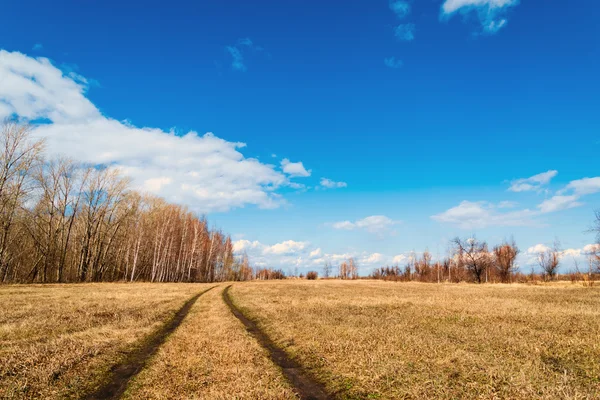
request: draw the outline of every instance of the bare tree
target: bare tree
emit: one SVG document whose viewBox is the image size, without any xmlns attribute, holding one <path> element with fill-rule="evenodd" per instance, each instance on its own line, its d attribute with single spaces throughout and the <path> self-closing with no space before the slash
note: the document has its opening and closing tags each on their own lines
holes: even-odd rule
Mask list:
<svg viewBox="0 0 600 400">
<path fill-rule="evenodd" d="M 17 215 L 25 206 L 26 201 L 33 188 L 33 181 L 31 172 L 40 159 L 44 142 L 32 140 L 30 127 L 12 122 L 5 122 L 1 128 L 0 139 L 0 282 L 6 281 L 11 270 L 14 255 L 20 249 L 11 247 L 16 244 L 14 235 L 11 235 Z"/>
<path fill-rule="evenodd" d="M 358 267 L 353 257 L 350 257 L 348 261 L 348 272 L 351 279 L 357 279 L 358 277 Z"/>
<path fill-rule="evenodd" d="M 349 279 L 350 276 L 348 263 L 345 261 L 343 261 L 339 266 L 339 278 L 342 279 Z"/>
<path fill-rule="evenodd" d="M 421 258 L 415 258 L 414 263 L 414 268 L 415 272 L 421 281 L 425 281 L 427 277 L 431 271 L 431 263 L 432 257 L 430 252 L 426 249 L 423 253 Z"/>
<path fill-rule="evenodd" d="M 140 194 L 130 189 L 128 180 L 115 170 L 92 167 L 84 168 L 73 161 L 62 159 L 42 160 L 42 143 L 31 140 L 29 127 L 7 122 L 0 129 L 0 282 L 53 282 L 139 280 L 164 282 L 209 281 L 252 278 L 252 272 L 247 260 L 236 265 L 231 238 L 217 230 L 209 230 L 205 219 L 190 212 L 185 207 L 168 203 L 160 198 Z M 283 277 L 277 270 L 270 275 Z"/>
<path fill-rule="evenodd" d="M 560 244 L 558 241 L 554 241 L 553 247 L 539 253 L 538 258 L 538 262 L 543 272 L 545 280 L 552 280 L 555 278 L 558 268 L 560 264 L 560 254 L 561 256 Z"/>
<path fill-rule="evenodd" d="M 589 255 L 591 260 L 594 264 L 596 269 L 600 274 L 600 210 L 596 210 L 595 215 L 596 219 L 593 226 L 592 231 L 596 233 L 596 244 L 592 250 Z"/>
<path fill-rule="evenodd" d="M 491 257 L 488 251 L 487 243 L 484 241 L 479 241 L 474 237 L 464 240 L 457 237 L 452 242 L 454 246 L 454 250 L 455 256 L 458 260 L 459 264 L 463 265 L 472 276 L 475 282 L 482 283 L 482 277 L 491 264 Z"/>
<path fill-rule="evenodd" d="M 331 263 L 328 261 L 326 261 L 323 268 L 323 277 L 325 278 L 329 278 L 331 273 L 332 269 Z"/>
<path fill-rule="evenodd" d="M 520 251 L 513 238 L 510 242 L 505 242 L 500 245 L 494 247 L 493 251 L 494 257 L 494 267 L 502 283 L 510 283 L 512 275 L 515 270 L 515 260 Z"/>
</svg>

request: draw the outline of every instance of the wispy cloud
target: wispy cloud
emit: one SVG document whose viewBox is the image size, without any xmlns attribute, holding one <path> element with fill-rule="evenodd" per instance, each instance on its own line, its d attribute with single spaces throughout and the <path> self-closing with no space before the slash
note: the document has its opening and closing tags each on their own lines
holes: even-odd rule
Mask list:
<svg viewBox="0 0 600 400">
<path fill-rule="evenodd" d="M 397 39 L 401 41 L 410 41 L 414 40 L 415 25 L 411 23 L 400 23 L 394 27 L 394 34 Z M 409 2 L 404 0 L 391 0 L 389 3 L 390 10 L 394 13 L 399 20 L 403 20 L 410 14 L 411 10 L 411 6 Z"/>
<path fill-rule="evenodd" d="M 320 186 L 324 188 L 330 189 L 337 188 L 343 188 L 347 187 L 347 183 L 345 182 L 340 182 L 342 181 L 337 182 L 327 178 L 321 178 L 320 182 Z"/>
<path fill-rule="evenodd" d="M 579 202 L 579 196 L 575 195 L 565 196 L 559 195 L 555 195 L 549 199 L 545 200 L 537 206 L 541 213 L 549 213 L 559 211 L 576 207 L 580 206 L 584 203 Z"/>
<path fill-rule="evenodd" d="M 249 37 L 238 39 L 235 45 L 226 46 L 225 48 L 226 50 L 232 58 L 231 68 L 235 71 L 242 72 L 246 72 L 247 68 L 244 55 L 242 49 L 247 49 L 255 51 L 262 51 L 263 48 L 254 44 L 254 43 Z"/>
<path fill-rule="evenodd" d="M 584 203 L 580 201 L 582 197 L 600 192 L 600 177 L 595 177 L 591 178 L 584 178 L 572 181 L 550 198 L 541 203 L 538 207 L 542 213 L 548 213 L 582 206 Z"/>
<path fill-rule="evenodd" d="M 432 219 L 439 222 L 456 225 L 463 229 L 474 229 L 483 228 L 491 226 L 522 226 L 535 224 L 532 218 L 536 213 L 527 209 L 518 211 L 502 212 L 499 209 L 506 204 L 503 202 L 497 205 L 486 201 L 480 201 L 474 202 L 464 200 L 457 206 L 453 207 L 439 214 L 431 216 Z"/>
<path fill-rule="evenodd" d="M 398 18 L 402 19 L 409 15 L 411 10 L 411 7 L 409 2 L 408 1 L 400 0 L 392 0 L 388 3 L 390 8 Z"/>
<path fill-rule="evenodd" d="M 343 230 L 364 230 L 370 233 L 383 234 L 383 233 L 392 232 L 392 227 L 400 223 L 400 221 L 396 221 L 384 215 L 374 215 L 352 222 L 347 220 L 338 222 L 331 224 L 334 229 Z"/>
<path fill-rule="evenodd" d="M 236 47 L 231 46 L 227 46 L 226 49 L 228 51 L 232 58 L 232 62 L 231 67 L 233 70 L 243 72 L 247 71 L 247 68 L 244 62 L 244 58 L 240 50 Z"/>
<path fill-rule="evenodd" d="M 32 50 L 37 51 L 41 50 L 43 49 L 43 45 L 40 43 L 36 43 L 32 48 Z"/>
<path fill-rule="evenodd" d="M 453 224 L 465 229 L 482 228 L 493 226 L 513 226 L 538 225 L 538 218 L 547 214 L 578 207 L 584 204 L 581 200 L 584 196 L 593 194 L 600 193 L 600 176 L 592 178 L 584 178 L 572 181 L 554 195 L 538 204 L 535 208 L 510 211 L 505 210 L 516 208 L 517 203 L 510 201 L 504 201 L 497 204 L 485 201 L 463 201 L 458 205 L 438 214 L 431 216 L 434 221 Z M 544 185 L 548 184 L 557 173 L 554 169 L 534 176 L 513 181 L 509 190 L 514 192 L 541 191 Z"/>
<path fill-rule="evenodd" d="M 403 62 L 401 60 L 397 59 L 393 56 L 392 57 L 386 58 L 384 60 L 384 64 L 388 67 L 393 69 L 397 69 L 402 67 L 403 66 Z"/>
<path fill-rule="evenodd" d="M 442 18 L 449 18 L 457 13 L 461 13 L 467 15 L 472 13 L 476 15 L 480 23 L 482 32 L 486 34 L 493 34 L 497 32 L 508 23 L 506 16 L 510 8 L 519 4 L 519 0 L 445 0 L 441 8 Z"/>
<path fill-rule="evenodd" d="M 415 25 L 411 23 L 406 23 L 408 24 L 401 24 L 397 25 L 394 31 L 394 34 L 397 39 L 403 41 L 410 41 L 414 40 L 414 37 Z"/>
<path fill-rule="evenodd" d="M 571 181 L 564 189 L 560 190 L 558 194 L 564 193 L 568 191 L 572 191 L 579 196 L 597 193 L 600 192 L 600 177 L 596 177 L 592 178 L 584 178 L 577 180 Z"/>
<path fill-rule="evenodd" d="M 545 172 L 532 176 L 528 178 L 524 178 L 518 179 L 511 181 L 511 185 L 508 190 L 514 192 L 536 191 L 540 191 L 542 187 L 550 183 L 550 182 L 559 172 L 555 170 L 550 170 Z"/>
</svg>

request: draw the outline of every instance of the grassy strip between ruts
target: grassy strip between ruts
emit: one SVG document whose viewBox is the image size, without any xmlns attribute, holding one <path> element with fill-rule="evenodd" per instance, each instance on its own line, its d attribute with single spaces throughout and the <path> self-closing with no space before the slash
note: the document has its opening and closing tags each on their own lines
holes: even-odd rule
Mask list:
<svg viewBox="0 0 600 400">
<path fill-rule="evenodd" d="M 186 318 L 137 377 L 133 379 L 125 395 L 126 399 L 245 399 L 296 399 L 292 389 L 279 370 L 270 360 L 268 354 L 245 329 L 243 325 L 234 317 L 222 299 L 222 286 L 205 293 L 192 308 Z"/>
<path fill-rule="evenodd" d="M 0 382 L 0 398 L 77 398 L 97 388 L 105 380 L 112 365 L 118 363 L 133 348 L 143 342 L 144 338 L 172 316 L 191 296 L 211 286 L 203 284 L 126 284 L 102 283 L 98 284 L 64 285 L 28 285 L 0 286 Z"/>
<path fill-rule="evenodd" d="M 591 399 L 600 397 L 600 290 L 565 284 L 542 286 L 510 285 L 445 285 L 364 281 L 344 282 L 338 281 L 255 282 L 231 287 L 231 296 L 246 315 L 258 321 L 259 325 L 272 339 L 327 385 L 328 391 L 341 398 L 422 399 L 491 399 Z"/>
</svg>

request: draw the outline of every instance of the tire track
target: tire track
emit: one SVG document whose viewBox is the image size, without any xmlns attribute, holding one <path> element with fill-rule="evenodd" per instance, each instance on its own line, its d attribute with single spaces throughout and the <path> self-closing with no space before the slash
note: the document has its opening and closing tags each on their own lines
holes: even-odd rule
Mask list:
<svg viewBox="0 0 600 400">
<path fill-rule="evenodd" d="M 132 350 L 126 358 L 121 363 L 114 365 L 111 369 L 111 375 L 108 382 L 92 393 L 82 398 L 89 400 L 102 399 L 116 399 L 120 398 L 127 388 L 129 381 L 141 371 L 145 366 L 150 357 L 152 357 L 169 336 L 183 321 L 198 298 L 216 286 L 214 286 L 195 295 L 191 298 L 177 311 L 175 315 L 156 331 L 150 335 L 139 348 Z"/>
<path fill-rule="evenodd" d="M 293 360 L 266 335 L 263 331 L 259 329 L 256 323 L 245 316 L 238 307 L 234 305 L 229 294 L 230 284 L 222 292 L 223 299 L 230 309 L 234 316 L 240 320 L 246 328 L 249 333 L 256 338 L 260 345 L 268 351 L 271 359 L 274 363 L 280 367 L 286 379 L 292 384 L 295 392 L 299 395 L 302 400 L 324 400 L 333 399 L 333 396 L 328 395 L 323 385 L 310 377 L 298 363 Z"/>
</svg>

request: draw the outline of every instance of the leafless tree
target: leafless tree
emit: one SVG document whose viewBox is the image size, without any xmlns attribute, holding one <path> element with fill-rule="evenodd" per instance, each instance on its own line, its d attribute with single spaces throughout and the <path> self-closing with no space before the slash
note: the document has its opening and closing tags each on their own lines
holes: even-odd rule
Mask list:
<svg viewBox="0 0 600 400">
<path fill-rule="evenodd" d="M 348 261 L 348 272 L 351 279 L 357 279 L 358 277 L 358 267 L 353 257 L 350 257 Z"/>
<path fill-rule="evenodd" d="M 349 279 L 350 275 L 348 263 L 345 261 L 343 261 L 339 266 L 339 278 L 342 279 Z"/>
<path fill-rule="evenodd" d="M 538 262 L 543 272 L 545 280 L 552 280 L 555 278 L 560 262 L 561 251 L 559 242 L 555 240 L 553 247 L 539 253 L 538 258 Z"/>
<path fill-rule="evenodd" d="M 323 268 L 323 277 L 325 278 L 329 278 L 331 273 L 332 269 L 331 263 L 328 261 L 326 261 Z"/>
<path fill-rule="evenodd" d="M 591 231 L 596 233 L 596 245 L 589 255 L 594 265 L 596 270 L 600 273 L 600 210 L 596 210 L 595 215 L 596 218 Z"/>
<path fill-rule="evenodd" d="M 432 257 L 430 252 L 426 249 L 423 253 L 421 258 L 415 258 L 414 263 L 414 268 L 415 272 L 421 281 L 425 281 L 430 273 L 431 269 L 431 263 Z"/>
<path fill-rule="evenodd" d="M 452 242 L 454 246 L 454 250 L 455 256 L 460 264 L 471 274 L 475 282 L 482 283 L 482 279 L 486 271 L 490 267 L 491 261 L 491 257 L 488 251 L 487 243 L 484 241 L 479 241 L 474 237 L 464 240 L 457 237 Z"/>
<path fill-rule="evenodd" d="M 2 126 L 0 136 L 0 282 L 6 281 L 11 274 L 10 268 L 14 257 L 19 251 L 16 241 L 16 235 L 13 235 L 15 219 L 25 206 L 29 195 L 34 188 L 31 172 L 40 160 L 44 142 L 32 140 L 30 127 L 12 122 L 5 122 Z"/>
<path fill-rule="evenodd" d="M 129 182 L 117 170 L 83 166 L 67 159 L 43 160 L 42 142 L 32 140 L 28 126 L 5 122 L 0 132 L 0 282 L 56 282 L 138 280 L 163 282 L 234 280 L 252 279 L 252 271 L 248 259 L 236 261 L 233 254 L 233 244 L 230 237 L 215 229 L 209 231 L 205 218 L 198 216 L 181 206 L 168 203 L 160 198 L 140 194 L 130 189 Z M 276 271 L 272 275 L 284 276 Z"/>
<path fill-rule="evenodd" d="M 519 253 L 519 250 L 513 238 L 510 242 L 505 242 L 500 245 L 494 247 L 493 251 L 494 257 L 494 267 L 502 283 L 509 283 L 515 270 L 515 262 L 516 258 Z"/>
</svg>

